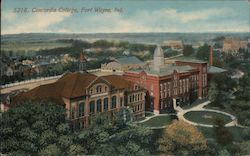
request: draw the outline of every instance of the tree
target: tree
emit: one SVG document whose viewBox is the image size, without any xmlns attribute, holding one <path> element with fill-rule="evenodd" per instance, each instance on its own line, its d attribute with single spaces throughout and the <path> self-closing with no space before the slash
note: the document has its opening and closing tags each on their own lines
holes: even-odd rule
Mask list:
<svg viewBox="0 0 250 156">
<path fill-rule="evenodd" d="M 210 48 L 209 45 L 205 44 L 203 46 L 199 47 L 197 52 L 196 56 L 198 59 L 207 60 L 209 59 L 209 52 Z"/>
<path fill-rule="evenodd" d="M 207 149 L 207 142 L 203 135 L 202 134 L 196 127 L 188 124 L 183 121 L 179 121 L 175 120 L 173 123 L 167 126 L 164 133 L 162 138 L 158 140 L 159 146 L 158 150 L 159 150 L 161 154 L 168 155 L 195 155 L 205 153 Z"/>
<path fill-rule="evenodd" d="M 231 132 L 223 125 L 225 125 L 224 121 L 218 118 L 219 119 L 215 119 L 214 124 L 214 134 L 217 141 L 217 143 L 218 143 L 223 146 L 227 145 L 231 143 L 232 143 L 233 139 Z"/>
<path fill-rule="evenodd" d="M 245 142 L 241 142 L 239 145 L 240 150 L 240 154 L 238 155 L 249 155 L 250 153 L 250 147 L 249 149 L 250 145 L 250 141 L 243 141 Z"/>
<path fill-rule="evenodd" d="M 224 150 L 219 151 L 218 155 L 221 156 L 230 156 L 230 154 L 226 149 L 222 149 Z"/>
<path fill-rule="evenodd" d="M 239 90 L 237 95 L 237 99 L 241 100 L 250 101 L 250 95 L 249 97 L 250 93 L 250 73 L 249 75 L 248 74 L 244 75 L 241 79 L 239 79 L 240 90 Z"/>
<path fill-rule="evenodd" d="M 212 81 L 209 85 L 208 98 L 211 102 L 214 102 L 216 99 L 218 95 L 217 83 L 216 85 L 216 83 Z"/>
<path fill-rule="evenodd" d="M 78 139 L 81 144 L 85 145 L 89 155 L 95 154 L 100 155 L 136 155 L 134 154 L 141 155 L 149 154 L 148 150 L 150 143 L 152 131 L 150 129 L 132 124 L 130 124 L 123 120 L 123 116 L 120 120 L 119 116 L 115 118 L 111 119 L 103 114 L 98 114 L 91 119 L 91 124 L 89 128 L 84 130 L 79 134 Z"/>
<path fill-rule="evenodd" d="M 62 106 L 49 102 L 27 102 L 20 104 L 14 108 L 9 109 L 7 112 L 3 112 L 0 121 L 1 128 L 0 129 L 0 137 L 1 135 L 0 143 L 1 145 L 0 150 L 2 154 L 25 155 L 68 155 L 69 151 L 69 147 L 74 144 L 73 139 L 73 134 L 71 133 L 69 125 L 65 118 L 65 110 Z"/>
<path fill-rule="evenodd" d="M 189 56 L 193 54 L 194 53 L 194 49 L 193 49 L 192 45 L 184 45 L 183 54 L 185 56 Z"/>
</svg>

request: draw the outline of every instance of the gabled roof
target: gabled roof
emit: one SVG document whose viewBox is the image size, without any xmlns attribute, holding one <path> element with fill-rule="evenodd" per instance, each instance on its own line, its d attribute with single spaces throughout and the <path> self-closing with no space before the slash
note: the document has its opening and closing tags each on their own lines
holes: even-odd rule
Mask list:
<svg viewBox="0 0 250 156">
<path fill-rule="evenodd" d="M 129 91 L 133 90 L 134 84 L 132 81 L 125 80 L 122 76 L 118 75 L 106 75 L 108 76 L 103 76 L 101 77 L 111 83 L 111 86 L 117 89 L 125 89 Z"/>
<path fill-rule="evenodd" d="M 117 58 L 116 61 L 121 64 L 123 65 L 124 64 L 143 64 L 143 62 L 136 57 L 134 56 L 128 56 L 130 57 L 125 57 Z"/>
<path fill-rule="evenodd" d="M 80 97 L 86 95 L 86 90 L 90 84 L 94 82 L 94 81 L 103 80 L 111 84 L 112 88 L 114 89 L 118 89 L 133 90 L 133 82 L 128 81 L 122 78 L 122 76 L 115 75 L 111 75 L 99 77 L 89 73 L 82 73 L 77 72 L 73 73 L 68 73 L 66 74 L 54 83 L 39 86 L 27 92 L 24 92 L 16 96 L 13 100 L 13 105 L 16 105 L 18 102 L 28 100 L 51 100 L 55 102 L 63 105 L 64 103 L 62 99 L 63 97 L 68 99 L 73 98 Z"/>
</svg>

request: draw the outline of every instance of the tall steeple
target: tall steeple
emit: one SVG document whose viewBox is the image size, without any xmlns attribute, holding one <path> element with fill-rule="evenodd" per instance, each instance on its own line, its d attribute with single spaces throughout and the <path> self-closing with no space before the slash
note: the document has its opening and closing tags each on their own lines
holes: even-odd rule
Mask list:
<svg viewBox="0 0 250 156">
<path fill-rule="evenodd" d="M 87 61 L 83 54 L 83 52 L 80 53 L 79 64 L 79 71 L 82 72 L 86 72 L 87 70 Z"/>
<path fill-rule="evenodd" d="M 165 66 L 164 65 L 164 56 L 162 48 L 161 49 L 160 45 L 157 45 L 157 46 L 154 52 L 153 64 L 153 68 L 154 70 L 159 72 L 161 67 Z"/>
</svg>

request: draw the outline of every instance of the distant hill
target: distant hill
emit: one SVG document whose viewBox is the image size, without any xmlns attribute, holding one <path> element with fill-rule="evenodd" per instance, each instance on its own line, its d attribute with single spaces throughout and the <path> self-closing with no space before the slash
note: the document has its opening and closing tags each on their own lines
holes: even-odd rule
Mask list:
<svg viewBox="0 0 250 156">
<path fill-rule="evenodd" d="M 108 33 L 86 34 L 70 34 L 48 33 L 35 33 L 19 34 L 5 35 L 1 35 L 1 42 L 45 42 L 58 40 L 63 39 L 77 39 L 90 41 L 94 41 L 100 39 L 114 40 L 118 40 L 139 43 L 146 43 L 150 44 L 161 43 L 165 40 L 181 40 L 185 43 L 186 42 L 190 43 L 194 42 L 203 41 L 203 42 L 210 41 L 223 36 L 231 36 L 235 37 L 244 38 L 242 39 L 250 38 L 250 32 L 245 32 L 247 33 Z"/>
</svg>

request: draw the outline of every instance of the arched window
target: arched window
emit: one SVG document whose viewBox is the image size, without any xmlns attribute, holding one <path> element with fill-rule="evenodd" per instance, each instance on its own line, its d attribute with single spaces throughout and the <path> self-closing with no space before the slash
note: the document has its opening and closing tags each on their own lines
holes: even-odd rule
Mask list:
<svg viewBox="0 0 250 156">
<path fill-rule="evenodd" d="M 108 110 L 108 98 L 104 98 L 104 110 Z"/>
<path fill-rule="evenodd" d="M 93 101 L 90 102 L 89 113 L 94 113 L 95 109 L 95 102 Z"/>
<path fill-rule="evenodd" d="M 96 93 L 101 93 L 102 92 L 102 88 L 101 85 L 98 85 L 96 88 Z"/>
<path fill-rule="evenodd" d="M 102 110 L 102 103 L 101 99 L 98 99 L 97 102 L 97 112 L 101 112 Z"/>
<path fill-rule="evenodd" d="M 112 109 L 115 108 L 116 108 L 116 96 L 113 96 L 112 99 L 112 105 L 111 103 Z"/>
<path fill-rule="evenodd" d="M 79 117 L 84 116 L 84 109 L 85 103 L 83 102 L 79 104 L 78 109 L 78 115 Z"/>
</svg>

